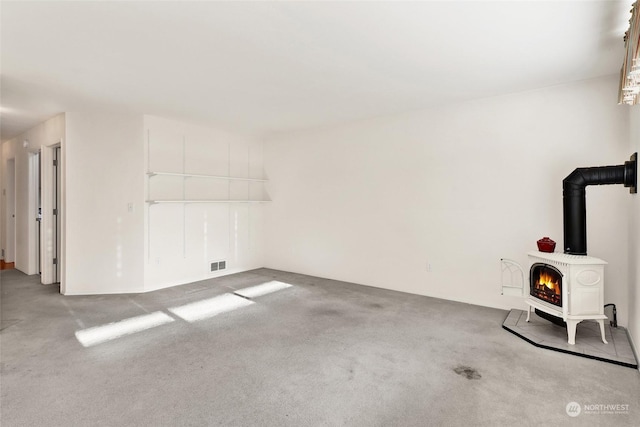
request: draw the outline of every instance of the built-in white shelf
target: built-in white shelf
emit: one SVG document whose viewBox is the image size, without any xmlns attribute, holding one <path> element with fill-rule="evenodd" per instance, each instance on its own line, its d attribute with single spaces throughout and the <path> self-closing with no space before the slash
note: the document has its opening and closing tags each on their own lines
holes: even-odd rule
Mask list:
<svg viewBox="0 0 640 427">
<path fill-rule="evenodd" d="M 177 200 L 147 200 L 146 202 L 150 204 L 179 204 L 183 203 L 187 204 L 198 203 L 268 203 L 272 201 L 268 200 L 184 200 L 181 199 Z"/>
<path fill-rule="evenodd" d="M 215 179 L 237 181 L 265 182 L 268 180 L 264 179 L 250 178 L 239 177 L 219 176 L 215 175 L 195 174 L 182 173 L 166 172 L 147 172 L 147 175 L 151 177 L 156 176 L 166 176 L 187 177 L 200 178 Z"/>
<path fill-rule="evenodd" d="M 152 264 L 152 234 L 164 227 L 171 227 L 178 236 L 180 218 L 182 222 L 182 247 L 184 259 L 195 255 L 187 251 L 188 242 L 199 242 L 199 238 L 192 234 L 201 230 L 199 223 L 214 222 L 221 232 L 226 227 L 229 233 L 237 233 L 238 227 L 250 229 L 256 216 L 262 215 L 261 211 L 264 204 L 271 202 L 267 189 L 268 181 L 262 168 L 261 147 L 258 143 L 236 144 L 231 141 L 212 140 L 210 144 L 203 144 L 204 140 L 195 141 L 203 135 L 186 129 L 181 138 L 177 132 L 169 131 L 164 135 L 161 127 L 158 131 L 160 145 L 156 148 L 147 129 L 146 165 L 144 171 L 145 187 L 145 209 L 147 217 L 147 262 Z M 216 211 L 213 215 L 202 218 L 195 213 L 201 208 Z M 221 241 L 215 251 L 222 254 L 226 250 L 223 239 L 215 239 Z M 181 139 L 182 145 L 181 156 L 177 146 Z M 194 144 L 186 144 L 193 138 Z M 193 150 L 190 154 L 186 148 Z M 239 211 L 243 217 L 238 217 Z"/>
<path fill-rule="evenodd" d="M 197 174 L 186 173 L 149 171 L 147 174 L 149 178 L 156 176 L 163 176 L 187 178 L 196 178 L 220 180 L 231 181 L 239 181 L 261 183 L 266 183 L 267 179 L 224 176 L 217 175 Z M 200 204 L 207 203 L 267 203 L 271 200 L 224 199 L 170 199 L 168 200 L 147 200 L 146 202 L 150 204 L 192 204 L 196 203 Z"/>
</svg>

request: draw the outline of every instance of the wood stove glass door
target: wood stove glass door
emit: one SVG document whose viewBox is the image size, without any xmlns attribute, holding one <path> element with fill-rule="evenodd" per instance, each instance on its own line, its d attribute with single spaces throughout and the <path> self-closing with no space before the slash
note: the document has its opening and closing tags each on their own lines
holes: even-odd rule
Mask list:
<svg viewBox="0 0 640 427">
<path fill-rule="evenodd" d="M 562 308 L 562 273 L 554 266 L 542 263 L 537 263 L 532 265 L 530 273 L 530 296 Z"/>
</svg>

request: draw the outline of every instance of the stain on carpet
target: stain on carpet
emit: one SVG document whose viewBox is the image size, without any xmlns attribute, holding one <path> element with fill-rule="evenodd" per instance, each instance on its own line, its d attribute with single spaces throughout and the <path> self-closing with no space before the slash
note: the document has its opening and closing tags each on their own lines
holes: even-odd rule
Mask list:
<svg viewBox="0 0 640 427">
<path fill-rule="evenodd" d="M 1 331 L 16 324 L 17 324 L 23 320 L 21 319 L 3 319 L 0 323 L 0 331 Z"/>
<path fill-rule="evenodd" d="M 344 314 L 341 311 L 331 308 L 318 307 L 313 309 L 312 310 L 313 315 L 320 316 L 340 316 Z"/>
<path fill-rule="evenodd" d="M 480 379 L 481 377 L 480 373 L 475 369 L 471 367 L 462 365 L 460 365 L 453 369 L 455 373 L 459 375 L 464 376 L 469 380 Z"/>
</svg>

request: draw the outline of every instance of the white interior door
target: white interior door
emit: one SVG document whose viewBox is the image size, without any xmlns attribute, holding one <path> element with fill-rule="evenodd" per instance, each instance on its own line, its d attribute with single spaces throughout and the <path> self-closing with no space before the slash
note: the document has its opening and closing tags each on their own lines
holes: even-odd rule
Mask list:
<svg viewBox="0 0 640 427">
<path fill-rule="evenodd" d="M 15 159 L 10 159 L 7 161 L 6 182 L 6 190 L 5 194 L 6 206 L 6 216 L 7 220 L 6 225 L 6 244 L 4 256 L 4 261 L 9 263 L 15 261 L 16 236 L 15 229 L 15 210 L 16 202 L 15 198 L 16 194 L 15 187 Z"/>
<path fill-rule="evenodd" d="M 61 173 L 60 160 L 61 149 L 59 146 L 54 149 L 54 196 L 53 194 L 54 207 L 53 211 L 54 217 L 54 255 L 53 259 L 54 265 L 54 271 L 55 283 L 60 283 L 61 271 L 61 228 Z"/>
<path fill-rule="evenodd" d="M 40 153 L 41 197 L 40 201 L 41 209 L 40 232 L 40 252 L 41 284 L 48 284 L 59 283 L 61 270 L 59 257 L 61 244 L 60 197 L 61 190 L 59 177 L 61 168 L 57 166 L 60 161 L 60 154 L 59 147 L 53 146 L 43 146 Z"/>
<path fill-rule="evenodd" d="M 35 234 L 34 238 L 35 248 L 34 255 L 37 274 L 41 274 L 41 234 L 41 195 L 40 152 L 34 153 L 30 160 L 31 162 L 30 166 L 33 181 L 31 187 L 32 188 L 34 201 L 32 210 L 33 216 L 35 219 Z"/>
</svg>

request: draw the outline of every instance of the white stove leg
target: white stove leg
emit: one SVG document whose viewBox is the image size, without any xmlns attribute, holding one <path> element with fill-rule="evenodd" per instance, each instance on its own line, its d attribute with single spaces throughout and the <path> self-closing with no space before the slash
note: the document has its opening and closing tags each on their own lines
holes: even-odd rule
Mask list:
<svg viewBox="0 0 640 427">
<path fill-rule="evenodd" d="M 575 345 L 575 341 L 576 329 L 578 323 L 580 323 L 580 320 L 567 319 L 566 322 L 567 326 L 568 342 L 569 345 Z"/>
<path fill-rule="evenodd" d="M 600 327 L 601 335 L 602 340 L 604 344 L 608 344 L 608 343 L 605 338 L 604 320 L 600 319 L 598 322 Z"/>
<path fill-rule="evenodd" d="M 531 307 L 529 304 L 528 308 L 526 322 L 529 322 L 530 321 Z"/>
</svg>

